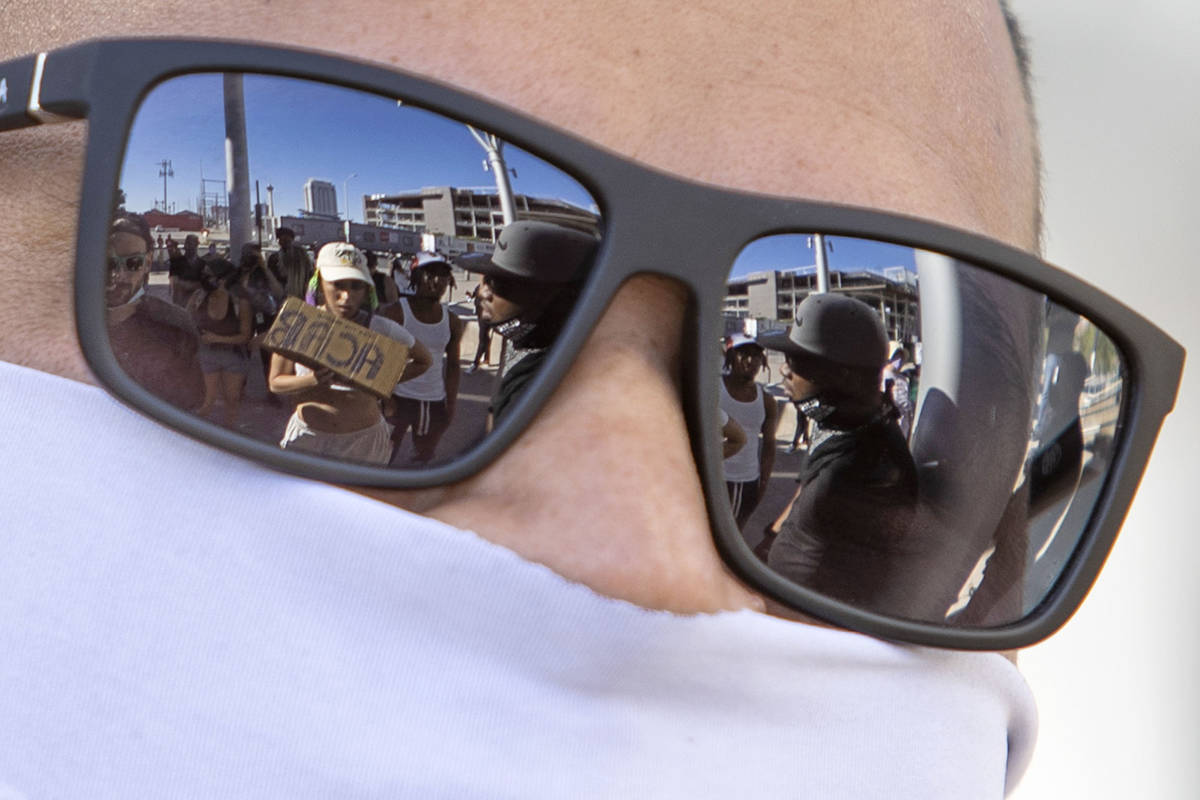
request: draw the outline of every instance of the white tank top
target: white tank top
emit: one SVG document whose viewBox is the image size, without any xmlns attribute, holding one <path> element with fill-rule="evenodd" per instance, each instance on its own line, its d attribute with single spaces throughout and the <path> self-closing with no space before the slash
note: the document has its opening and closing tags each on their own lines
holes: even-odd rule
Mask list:
<svg viewBox="0 0 1200 800">
<path fill-rule="evenodd" d="M 756 480 L 760 477 L 759 455 L 761 446 L 761 431 L 765 416 L 762 385 L 756 383 L 754 400 L 747 402 L 741 402 L 730 395 L 722 378 L 720 382 L 720 406 L 744 431 L 747 439 L 746 445 L 723 462 L 725 479 L 732 482 L 746 482 Z"/>
<path fill-rule="evenodd" d="M 428 349 L 432 357 L 432 364 L 425 372 L 415 378 L 397 385 L 394 391 L 395 396 L 425 401 L 440 401 L 446 398 L 444 373 L 445 351 L 450 338 L 449 308 L 441 303 L 442 317 L 439 322 L 431 324 L 420 322 L 414 314 L 406 297 L 398 298 L 404 314 L 403 327 Z"/>
</svg>

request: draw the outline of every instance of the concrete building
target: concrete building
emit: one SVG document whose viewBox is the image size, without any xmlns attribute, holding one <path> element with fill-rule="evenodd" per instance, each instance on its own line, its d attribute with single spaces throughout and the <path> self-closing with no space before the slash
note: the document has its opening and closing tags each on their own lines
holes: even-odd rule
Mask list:
<svg viewBox="0 0 1200 800">
<path fill-rule="evenodd" d="M 374 194 L 364 196 L 364 218 L 367 223 L 385 227 L 405 228 L 428 233 L 473 240 L 494 241 L 497 233 L 504 225 L 499 197 L 495 189 L 462 188 L 438 186 L 393 194 Z M 517 194 L 514 199 L 518 218 L 548 221 L 595 233 L 599 226 L 599 214 L 561 200 Z"/>
<path fill-rule="evenodd" d="M 304 183 L 304 193 L 305 211 L 310 215 L 337 219 L 338 215 L 336 189 L 331 182 L 310 178 Z"/>
<path fill-rule="evenodd" d="M 816 288 L 816 268 L 811 266 L 785 270 L 762 271 L 745 274 L 729 281 L 723 311 L 728 321 L 749 319 L 762 320 L 767 328 L 786 326 L 791 323 L 796 306 Z M 878 309 L 890 339 L 896 341 L 913 341 L 919 336 L 919 310 L 916 274 L 903 267 L 895 267 L 879 271 L 830 269 L 830 291 L 851 295 Z"/>
</svg>

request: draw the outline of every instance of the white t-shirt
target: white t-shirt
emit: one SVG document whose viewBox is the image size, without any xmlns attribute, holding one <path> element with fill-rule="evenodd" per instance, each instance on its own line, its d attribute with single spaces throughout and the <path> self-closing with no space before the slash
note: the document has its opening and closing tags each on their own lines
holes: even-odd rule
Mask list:
<svg viewBox="0 0 1200 800">
<path fill-rule="evenodd" d="M 0 759 L 0 798 L 276 797 L 571 798 L 656 797 L 997 798 L 1023 774 L 1036 729 L 1033 701 L 1017 670 L 1002 657 L 905 647 L 747 612 L 681 616 L 609 599 L 474 535 L 334 487 L 277 473 L 181 436 L 140 416 L 93 387 L 0 362 Z"/>
</svg>

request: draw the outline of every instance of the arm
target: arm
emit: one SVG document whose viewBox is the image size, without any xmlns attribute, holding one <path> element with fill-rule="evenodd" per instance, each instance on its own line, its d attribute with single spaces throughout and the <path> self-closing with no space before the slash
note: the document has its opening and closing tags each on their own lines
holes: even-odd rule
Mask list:
<svg viewBox="0 0 1200 800">
<path fill-rule="evenodd" d="M 760 477 L 759 481 L 760 497 L 765 495 L 766 486 L 770 479 L 775 458 L 776 450 L 775 440 L 778 421 L 778 404 L 774 397 L 769 394 L 764 389 L 763 394 L 765 416 L 761 431 L 763 439 L 760 454 Z"/>
<path fill-rule="evenodd" d="M 208 332 L 201 333 L 201 337 L 204 342 L 210 344 L 223 344 L 238 345 L 247 344 L 253 336 L 252 327 L 254 313 L 249 301 L 244 298 L 237 298 L 238 307 L 239 333 L 231 335 L 221 335 Z"/>
<path fill-rule="evenodd" d="M 795 503 L 800 496 L 803 490 L 803 486 L 801 483 L 797 488 L 792 497 L 779 515 L 769 528 L 773 532 L 778 533 L 789 516 Z"/>
<path fill-rule="evenodd" d="M 278 303 L 283 300 L 285 291 L 281 282 L 272 271 L 265 266 L 261 262 L 254 268 L 260 270 L 265 275 L 268 286 L 268 290 Z M 245 279 L 247 283 L 249 279 L 249 273 Z"/>
<path fill-rule="evenodd" d="M 446 394 L 446 407 L 448 418 L 453 419 L 455 411 L 461 376 L 460 355 L 460 347 L 464 324 L 458 316 L 450 312 L 448 306 L 443 312 L 449 315 L 450 337 L 446 346 L 444 371 Z"/>
<path fill-rule="evenodd" d="M 723 445 L 722 443 L 723 458 L 728 458 L 741 450 L 746 442 L 746 434 L 739 424 L 731 418 L 727 417 L 724 426 L 722 427 Z"/>
<path fill-rule="evenodd" d="M 319 369 L 308 375 L 298 376 L 295 372 L 295 362 L 276 353 L 272 354 L 268 382 L 268 387 L 273 394 L 293 394 L 315 388 L 321 385 L 327 385 L 332 382 L 333 374 L 331 370 L 325 369 Z"/>
<path fill-rule="evenodd" d="M 395 303 L 399 297 L 399 292 L 397 284 L 390 274 L 385 274 L 384 279 L 384 283 L 385 289 L 384 293 L 385 297 L 380 300 L 387 303 Z"/>
<path fill-rule="evenodd" d="M 421 342 L 414 342 L 409 351 L 409 360 L 398 382 L 410 380 L 424 373 L 432 364 L 432 357 L 428 349 Z"/>
</svg>

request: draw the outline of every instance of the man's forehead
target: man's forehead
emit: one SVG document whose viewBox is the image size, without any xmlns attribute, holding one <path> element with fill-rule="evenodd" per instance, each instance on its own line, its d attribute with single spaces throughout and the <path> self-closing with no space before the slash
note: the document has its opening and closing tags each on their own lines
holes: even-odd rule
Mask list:
<svg viewBox="0 0 1200 800">
<path fill-rule="evenodd" d="M 352 0 L 344 13 L 316 24 L 301 8 L 282 16 L 269 3 L 102 1 L 65 7 L 62 24 L 46 31 L 44 7 L 25 2 L 16 11 L 10 56 L 97 36 L 176 34 L 203 17 L 207 36 L 245 39 L 248 29 L 264 41 L 323 49 L 387 63 L 473 90 L 637 160 L 693 179 L 754 191 L 882 208 L 940 220 L 1032 248 L 1037 189 L 1033 139 L 1007 30 L 995 0 L 903 0 L 850 8 L 841 0 L 809 0 L 803 4 L 755 1 L 711 7 L 699 2 L 682 6 L 657 0 L 634 4 L 592 3 L 546 8 L 523 3 L 498 5 L 482 15 L 471 5 L 415 0 L 400 8 L 377 0 Z M 521 58 L 495 59 L 495 41 Z M 362 25 L 360 20 L 393 18 L 404 25 Z"/>
<path fill-rule="evenodd" d="M 124 232 L 117 232 L 110 235 L 109 240 L 110 246 L 118 252 L 122 253 L 140 251 L 145 251 L 147 247 L 145 240 L 140 236 L 132 233 Z"/>
</svg>

